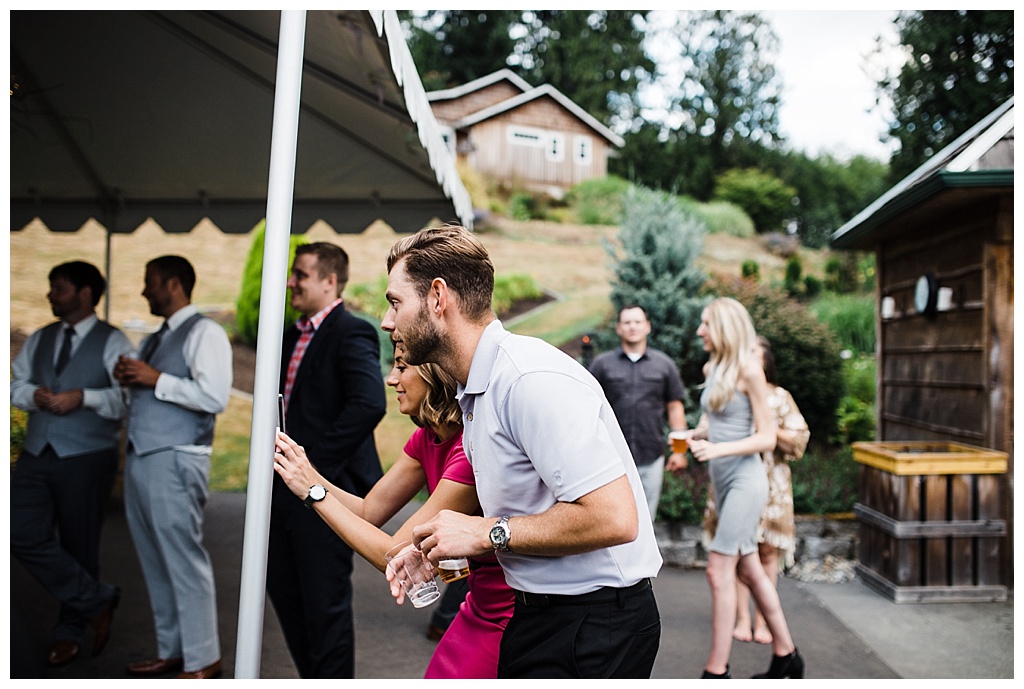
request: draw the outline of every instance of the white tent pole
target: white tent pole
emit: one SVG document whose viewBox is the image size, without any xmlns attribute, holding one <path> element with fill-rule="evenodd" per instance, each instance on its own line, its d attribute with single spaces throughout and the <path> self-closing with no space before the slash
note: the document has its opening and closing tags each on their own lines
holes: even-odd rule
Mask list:
<svg viewBox="0 0 1024 689">
<path fill-rule="evenodd" d="M 258 679 L 260 668 L 273 465 L 273 454 L 284 313 L 293 200 L 298 121 L 299 117 L 306 12 L 301 10 L 281 11 L 280 33 L 271 149 L 266 228 L 257 344 L 246 507 L 241 574 L 235 669 L 235 678 Z"/>
</svg>

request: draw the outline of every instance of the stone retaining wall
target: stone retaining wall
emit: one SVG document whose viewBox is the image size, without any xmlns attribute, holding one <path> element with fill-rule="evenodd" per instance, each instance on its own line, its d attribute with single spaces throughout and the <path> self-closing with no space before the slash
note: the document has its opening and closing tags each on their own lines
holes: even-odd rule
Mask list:
<svg viewBox="0 0 1024 689">
<path fill-rule="evenodd" d="M 785 575 L 806 581 L 845 581 L 853 578 L 858 544 L 858 525 L 852 514 L 827 516 L 801 515 L 796 516 L 796 563 Z M 673 522 L 655 522 L 655 532 L 665 565 L 688 568 L 704 568 L 707 563 L 707 552 L 702 542 L 703 529 L 699 526 L 681 524 Z"/>
</svg>

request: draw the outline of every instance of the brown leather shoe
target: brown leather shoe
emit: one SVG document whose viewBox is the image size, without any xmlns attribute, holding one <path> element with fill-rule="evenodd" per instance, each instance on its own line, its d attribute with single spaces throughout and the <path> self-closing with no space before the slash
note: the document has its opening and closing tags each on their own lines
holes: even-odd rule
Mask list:
<svg viewBox="0 0 1024 689">
<path fill-rule="evenodd" d="M 222 673 L 222 664 L 220 658 L 213 663 L 206 667 L 195 671 L 182 672 L 177 675 L 177 679 L 212 679 L 220 677 Z"/>
<path fill-rule="evenodd" d="M 426 633 L 426 638 L 433 641 L 439 641 L 444 635 L 446 630 L 434 624 L 429 624 Z"/>
<path fill-rule="evenodd" d="M 90 626 L 94 629 L 95 635 L 92 650 L 92 656 L 99 655 L 105 647 L 110 638 L 111 632 L 111 628 L 114 612 L 118 606 L 121 594 L 120 588 L 115 588 L 113 596 L 96 617 L 90 621 Z"/>
<path fill-rule="evenodd" d="M 60 639 L 55 641 L 48 655 L 47 662 L 48 666 L 63 666 L 75 660 L 78 656 L 80 648 L 78 642 L 68 639 Z"/>
<path fill-rule="evenodd" d="M 175 671 L 180 671 L 183 666 L 183 658 L 172 658 L 168 659 L 158 658 L 155 658 L 131 663 L 126 666 L 126 672 L 133 675 L 146 676 L 153 676 L 160 675 Z"/>
</svg>

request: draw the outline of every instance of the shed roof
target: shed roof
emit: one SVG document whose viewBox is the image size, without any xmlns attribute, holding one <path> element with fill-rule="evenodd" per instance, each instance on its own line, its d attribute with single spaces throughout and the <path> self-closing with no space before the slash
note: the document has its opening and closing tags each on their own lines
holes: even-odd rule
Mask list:
<svg viewBox="0 0 1024 689">
<path fill-rule="evenodd" d="M 848 249 L 866 249 L 872 246 L 880 229 L 894 218 L 920 205 L 958 199 L 968 194 L 974 196 L 1001 193 L 1013 185 L 1014 98 L 1012 97 L 898 183 L 833 233 L 831 240 L 833 248 Z"/>
<path fill-rule="evenodd" d="M 428 93 L 427 97 L 430 102 L 459 98 L 503 80 L 508 81 L 524 93 L 477 111 L 451 124 L 456 129 L 470 126 L 510 111 L 525 104 L 546 96 L 550 97 L 593 130 L 616 147 L 624 146 L 624 140 L 605 126 L 553 86 L 547 84 L 537 87 L 531 87 L 527 82 L 510 70 L 503 69 L 458 87 Z"/>
</svg>

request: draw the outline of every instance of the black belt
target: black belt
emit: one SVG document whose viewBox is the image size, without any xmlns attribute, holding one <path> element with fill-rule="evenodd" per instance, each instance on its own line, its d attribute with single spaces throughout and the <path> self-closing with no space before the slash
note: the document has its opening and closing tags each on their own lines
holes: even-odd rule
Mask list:
<svg viewBox="0 0 1024 689">
<path fill-rule="evenodd" d="M 524 605 L 541 607 L 554 606 L 600 604 L 605 603 L 616 602 L 621 606 L 625 598 L 644 592 L 651 588 L 650 578 L 645 578 L 626 588 L 603 587 L 591 592 L 575 595 L 553 594 L 537 594 L 514 589 L 516 602 Z"/>
</svg>

